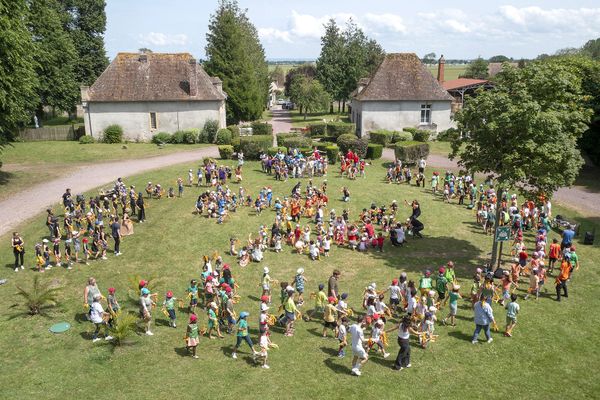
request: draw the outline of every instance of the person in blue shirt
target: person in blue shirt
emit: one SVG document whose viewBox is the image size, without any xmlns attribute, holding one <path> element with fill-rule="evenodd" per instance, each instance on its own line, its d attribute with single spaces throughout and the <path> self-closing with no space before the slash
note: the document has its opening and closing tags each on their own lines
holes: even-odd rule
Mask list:
<svg viewBox="0 0 600 400">
<path fill-rule="evenodd" d="M 562 235 L 561 250 L 564 250 L 565 248 L 569 248 L 572 244 L 573 239 L 575 235 L 575 231 L 569 227 L 563 231 Z"/>
<path fill-rule="evenodd" d="M 492 307 L 486 302 L 486 298 L 482 295 L 479 300 L 474 306 L 474 321 L 476 325 L 472 340 L 473 345 L 478 343 L 478 335 L 483 329 L 488 343 L 491 343 L 493 339 L 492 340 L 490 329 L 490 324 L 496 325 L 496 323 L 494 319 Z"/>
</svg>

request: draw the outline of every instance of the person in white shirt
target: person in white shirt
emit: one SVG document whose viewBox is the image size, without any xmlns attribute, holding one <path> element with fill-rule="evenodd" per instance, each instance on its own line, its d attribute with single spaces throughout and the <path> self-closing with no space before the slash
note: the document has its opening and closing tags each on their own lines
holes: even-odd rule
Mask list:
<svg viewBox="0 0 600 400">
<path fill-rule="evenodd" d="M 426 162 L 424 158 L 421 158 L 418 164 L 418 170 L 420 173 L 424 173 L 424 169 L 425 169 L 427 163 Z"/>
<path fill-rule="evenodd" d="M 368 356 L 363 346 L 364 340 L 364 330 L 366 323 L 364 320 L 360 322 L 352 325 L 349 329 L 349 331 L 352 336 L 352 349 L 353 355 L 351 375 L 361 376 L 360 368 L 368 361 Z"/>
<path fill-rule="evenodd" d="M 103 318 L 105 314 L 104 310 L 100 302 L 102 297 L 100 294 L 96 294 L 93 299 L 92 305 L 90 307 L 90 318 L 91 322 L 95 324 L 95 329 L 92 341 L 95 342 L 99 341 L 98 335 L 101 328 L 104 326 L 106 332 L 105 335 L 105 340 L 111 340 L 112 338 L 108 333 L 108 326 L 106 322 Z"/>
</svg>

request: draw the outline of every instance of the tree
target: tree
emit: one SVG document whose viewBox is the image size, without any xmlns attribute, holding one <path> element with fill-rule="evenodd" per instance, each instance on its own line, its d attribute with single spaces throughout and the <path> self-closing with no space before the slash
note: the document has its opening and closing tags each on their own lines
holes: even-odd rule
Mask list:
<svg viewBox="0 0 600 400">
<path fill-rule="evenodd" d="M 300 109 L 304 114 L 305 121 L 308 113 L 326 111 L 331 102 L 331 98 L 319 81 L 313 78 L 307 77 L 304 75 L 296 75 L 293 79 L 290 89 L 290 98 Z"/>
<path fill-rule="evenodd" d="M 291 69 L 290 69 L 286 75 L 285 80 L 284 86 L 285 90 L 285 95 L 289 97 L 291 95 L 290 93 L 291 85 L 295 76 L 301 75 L 312 78 L 316 77 L 317 71 L 314 64 L 303 64 L 299 66 Z"/>
<path fill-rule="evenodd" d="M 437 62 L 436 57 L 436 53 L 432 52 L 424 55 L 422 62 L 425 64 L 431 65 L 436 63 Z"/>
<path fill-rule="evenodd" d="M 498 55 L 490 57 L 488 61 L 491 63 L 500 63 L 510 61 L 511 59 L 506 56 L 502 55 Z"/>
<path fill-rule="evenodd" d="M 153 51 L 151 49 L 144 47 L 140 48 L 137 50 L 141 53 L 153 53 Z"/>
<path fill-rule="evenodd" d="M 79 87 L 74 71 L 77 58 L 74 45 L 68 33 L 64 28 L 63 19 L 63 10 L 56 0 L 31 0 L 29 10 L 28 25 L 32 35 L 34 48 L 33 52 L 39 84 L 37 89 L 39 101 L 38 117 L 41 121 L 43 114 L 43 107 L 47 106 L 63 111 L 71 111 L 75 106 L 79 98 Z"/>
<path fill-rule="evenodd" d="M 227 124 L 237 123 L 242 120 L 254 120 L 260 117 L 266 103 L 269 88 L 268 69 L 263 48 L 258 38 L 258 33 L 247 17 L 245 10 L 241 10 L 236 0 L 220 0 L 217 8 L 210 21 L 206 48 L 207 60 L 204 66 L 206 70 L 210 75 L 219 77 L 223 82 L 223 89 L 228 94 L 227 105 Z"/>
<path fill-rule="evenodd" d="M 283 70 L 281 66 L 277 64 L 273 70 L 269 72 L 269 81 L 271 82 L 275 82 L 280 89 L 284 84 L 285 80 L 285 75 Z"/>
<path fill-rule="evenodd" d="M 554 55 L 556 56 L 560 56 L 573 55 L 579 54 L 580 50 L 580 49 L 572 47 L 565 47 L 567 48 L 563 48 L 556 51 Z"/>
<path fill-rule="evenodd" d="M 105 8 L 106 4 L 105 0 L 60 0 L 66 13 L 67 18 L 64 21 L 67 30 L 70 34 L 76 51 L 75 74 L 76 82 L 81 85 L 92 85 L 108 65 L 108 61 L 104 44 L 104 33 L 106 29 L 106 17 Z"/>
<path fill-rule="evenodd" d="M 325 26 L 325 33 L 321 38 L 321 51 L 319 57 L 316 62 L 317 74 L 317 78 L 331 97 L 339 103 L 342 99 L 342 90 L 344 79 L 343 63 L 344 55 L 344 40 L 339 28 L 334 19 L 330 19 Z M 333 104 L 330 104 L 330 113 L 333 113 Z"/>
<path fill-rule="evenodd" d="M 489 78 L 488 77 L 488 62 L 480 57 L 470 63 L 469 63 L 464 73 L 459 76 L 462 78 L 485 79 Z"/>
<path fill-rule="evenodd" d="M 26 23 L 27 8 L 24 2 L 19 0 L 0 0 L 0 133 L 0 145 L 4 145 L 8 140 L 12 139 L 13 133 L 20 125 L 30 120 L 36 105 L 36 97 L 37 77 L 35 73 L 35 63 L 33 57 L 33 47 L 31 35 L 27 28 Z"/>
<path fill-rule="evenodd" d="M 585 43 L 581 50 L 581 53 L 595 60 L 600 60 L 600 38 L 596 38 L 598 39 L 590 40 Z"/>
</svg>

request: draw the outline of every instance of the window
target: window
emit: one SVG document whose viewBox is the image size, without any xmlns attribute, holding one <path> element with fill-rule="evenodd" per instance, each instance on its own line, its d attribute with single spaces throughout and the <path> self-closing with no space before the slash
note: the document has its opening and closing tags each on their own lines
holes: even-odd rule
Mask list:
<svg viewBox="0 0 600 400">
<path fill-rule="evenodd" d="M 157 116 L 156 112 L 150 112 L 150 129 L 152 130 L 156 130 L 157 128 Z"/>
<path fill-rule="evenodd" d="M 421 106 L 421 110 L 420 123 L 423 124 L 431 124 L 431 104 L 422 104 Z"/>
</svg>

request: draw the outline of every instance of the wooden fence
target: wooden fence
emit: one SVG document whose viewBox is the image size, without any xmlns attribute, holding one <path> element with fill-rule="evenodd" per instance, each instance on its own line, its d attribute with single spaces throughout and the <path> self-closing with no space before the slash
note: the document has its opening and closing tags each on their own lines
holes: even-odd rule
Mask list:
<svg viewBox="0 0 600 400">
<path fill-rule="evenodd" d="M 25 141 L 62 141 L 77 140 L 80 136 L 84 134 L 83 130 L 84 128 L 82 124 L 76 125 L 49 126 L 38 128 L 28 128 L 22 129 L 19 133 L 19 138 Z"/>
</svg>

